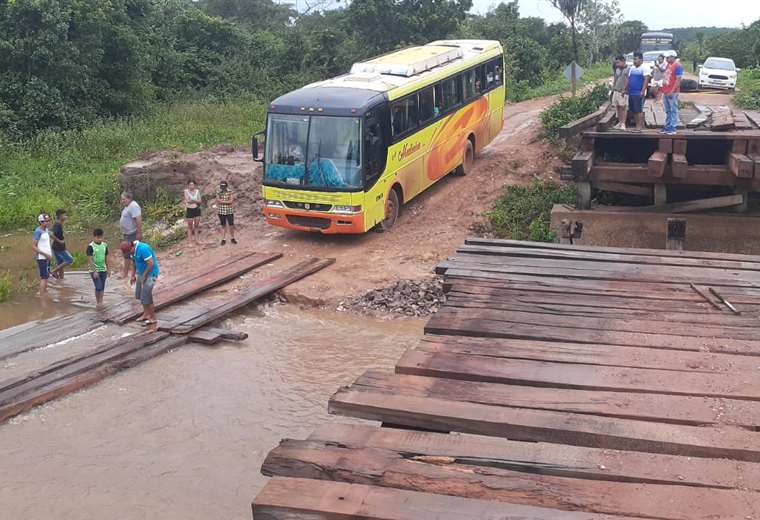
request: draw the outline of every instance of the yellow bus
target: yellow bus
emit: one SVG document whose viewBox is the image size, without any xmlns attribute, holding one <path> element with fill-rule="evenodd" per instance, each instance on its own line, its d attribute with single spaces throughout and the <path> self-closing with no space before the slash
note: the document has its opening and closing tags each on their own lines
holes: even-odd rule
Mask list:
<svg viewBox="0 0 760 520">
<path fill-rule="evenodd" d="M 381 231 L 391 228 L 399 215 L 400 207 L 450 172 L 466 174 L 472 166 L 475 155 L 502 130 L 505 95 L 502 46 L 496 41 L 466 40 L 445 40 L 393 52 L 352 66 L 350 73 L 298 89 L 274 100 L 268 108 L 266 129 L 252 138 L 253 159 L 263 163 L 264 212 L 267 223 L 289 229 L 327 233 L 362 233 L 374 228 Z"/>
</svg>

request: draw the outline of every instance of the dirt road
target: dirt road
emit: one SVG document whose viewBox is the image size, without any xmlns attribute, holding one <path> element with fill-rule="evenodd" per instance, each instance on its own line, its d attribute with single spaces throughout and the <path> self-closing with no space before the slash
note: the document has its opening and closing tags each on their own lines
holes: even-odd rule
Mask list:
<svg viewBox="0 0 760 520">
<path fill-rule="evenodd" d="M 505 185 L 555 177 L 560 161 L 550 146 L 539 138 L 539 114 L 554 98 L 542 98 L 507 106 L 504 130 L 478 158 L 474 172 L 466 177 L 449 176 L 405 206 L 395 227 L 388 233 L 369 232 L 363 235 L 329 236 L 318 234 L 294 232 L 266 225 L 261 215 L 260 185 L 261 173 L 246 151 L 221 147 L 212 151 L 183 157 L 184 161 L 203 163 L 195 166 L 197 180 L 208 193 L 217 185 L 221 170 L 244 197 L 244 207 L 238 209 L 239 245 L 220 246 L 217 237 L 217 223 L 210 208 L 204 218 L 203 246 L 191 249 L 185 240 L 161 254 L 162 270 L 170 279 L 181 275 L 183 266 L 197 262 L 209 264 L 219 261 L 236 249 L 283 252 L 286 258 L 295 261 L 307 256 L 333 257 L 338 260 L 333 267 L 288 288 L 286 295 L 291 300 L 330 305 L 400 279 L 414 279 L 430 276 L 436 263 L 452 253 L 474 226 L 480 222 Z"/>
</svg>

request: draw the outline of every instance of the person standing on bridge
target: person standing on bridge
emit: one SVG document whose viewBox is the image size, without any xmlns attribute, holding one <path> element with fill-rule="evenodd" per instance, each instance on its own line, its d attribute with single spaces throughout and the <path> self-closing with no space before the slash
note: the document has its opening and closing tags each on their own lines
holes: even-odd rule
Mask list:
<svg viewBox="0 0 760 520">
<path fill-rule="evenodd" d="M 142 215 L 141 208 L 134 198 L 132 192 L 126 191 L 121 194 L 120 202 L 123 207 L 120 220 L 120 228 L 124 241 L 131 243 L 136 240 L 142 240 Z M 129 256 L 125 256 L 123 268 L 122 277 L 127 277 L 132 262 Z"/>
<path fill-rule="evenodd" d="M 666 72 L 662 89 L 666 115 L 666 123 L 661 133 L 669 135 L 676 135 L 679 121 L 679 97 L 681 85 L 681 81 L 684 73 L 683 67 L 677 58 L 677 52 L 671 51 L 667 57 L 668 67 Z"/>
<path fill-rule="evenodd" d="M 153 290 L 160 272 L 157 256 L 150 245 L 135 239 L 132 243 L 125 241 L 121 243 L 121 249 L 127 259 L 129 256 L 133 259 L 130 285 L 135 284 L 135 298 L 139 300 L 143 307 L 143 315 L 136 321 L 146 326 L 154 325 L 157 323 L 153 298 Z"/>
<path fill-rule="evenodd" d="M 615 58 L 614 67 L 614 71 L 611 102 L 617 113 L 618 123 L 614 128 L 618 130 L 626 130 L 626 122 L 628 111 L 629 98 L 626 92 L 628 79 L 629 69 L 627 65 L 625 56 L 619 55 Z"/>
<path fill-rule="evenodd" d="M 234 210 L 233 206 L 235 199 L 235 194 L 229 188 L 227 181 L 221 181 L 220 185 L 215 197 L 218 216 L 222 230 L 222 234 L 221 245 L 225 245 L 228 231 L 230 235 L 232 244 L 238 243 L 235 237 Z"/>
<path fill-rule="evenodd" d="M 49 234 L 50 218 L 49 214 L 43 213 L 38 216 L 38 220 L 39 226 L 34 230 L 32 248 L 37 253 L 36 258 L 39 273 L 40 283 L 40 295 L 47 293 L 47 284 L 50 274 L 50 264 L 52 260 L 52 254 L 51 239 Z"/>
<path fill-rule="evenodd" d="M 634 114 L 636 127 L 635 131 L 641 132 L 644 128 L 644 104 L 651 73 L 648 65 L 644 64 L 642 53 L 638 52 L 634 54 L 634 66 L 629 68 L 627 87 L 627 91 L 629 99 L 629 110 Z"/>
</svg>

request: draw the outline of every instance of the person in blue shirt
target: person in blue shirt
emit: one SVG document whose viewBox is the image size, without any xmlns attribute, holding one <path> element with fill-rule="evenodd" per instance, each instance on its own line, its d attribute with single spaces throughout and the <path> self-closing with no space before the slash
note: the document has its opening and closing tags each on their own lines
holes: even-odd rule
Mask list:
<svg viewBox="0 0 760 520">
<path fill-rule="evenodd" d="M 639 52 L 634 54 L 634 65 L 629 68 L 627 87 L 627 92 L 629 99 L 629 111 L 634 114 L 636 126 L 635 131 L 640 131 L 644 129 L 644 103 L 648 86 L 651 78 L 651 72 L 649 66 L 643 63 L 643 54 Z"/>
<path fill-rule="evenodd" d="M 153 325 L 157 323 L 153 298 L 153 290 L 160 271 L 157 256 L 150 245 L 135 239 L 132 243 L 125 241 L 121 243 L 122 252 L 126 255 L 130 255 L 133 260 L 131 268 L 132 272 L 129 284 L 135 284 L 135 296 L 143 306 L 143 314 L 137 321 L 146 326 Z"/>
</svg>

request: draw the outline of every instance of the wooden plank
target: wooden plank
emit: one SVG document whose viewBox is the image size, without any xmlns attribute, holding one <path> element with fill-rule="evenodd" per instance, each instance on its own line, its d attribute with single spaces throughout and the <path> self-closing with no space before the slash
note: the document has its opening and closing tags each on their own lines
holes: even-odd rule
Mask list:
<svg viewBox="0 0 760 520">
<path fill-rule="evenodd" d="M 731 130 L 735 129 L 735 121 L 731 109 L 726 106 L 717 106 L 712 108 L 713 111 L 709 123 L 710 130 L 716 131 Z"/>
<path fill-rule="evenodd" d="M 760 112 L 758 111 L 744 111 L 744 114 L 747 119 L 753 123 L 755 127 L 760 127 Z"/>
<path fill-rule="evenodd" d="M 658 139 L 658 151 L 663 152 L 661 153 L 669 154 L 673 153 L 673 139 Z"/>
<path fill-rule="evenodd" d="M 682 139 L 677 139 L 673 138 L 672 141 L 673 154 L 687 155 L 688 145 L 688 140 Z"/>
<path fill-rule="evenodd" d="M 173 285 L 157 290 L 155 296 L 155 304 L 157 311 L 194 295 L 232 280 L 249 271 L 278 259 L 283 255 L 279 253 L 274 254 L 264 253 L 255 253 L 253 254 L 212 268 L 204 272 L 189 278 L 186 282 Z M 142 310 L 137 301 L 133 302 L 128 310 L 116 313 L 106 311 L 104 319 L 120 324 L 123 324 L 139 316 Z"/>
<path fill-rule="evenodd" d="M 551 411 L 517 409 L 438 399 L 360 391 L 343 387 L 330 400 L 328 408 L 329 413 L 442 432 L 454 431 L 507 438 L 518 441 L 547 442 L 589 447 L 708 458 L 723 458 L 748 462 L 760 462 L 760 450 L 755 439 L 756 433 L 729 427 L 716 428 L 666 424 Z"/>
<path fill-rule="evenodd" d="M 579 245 L 563 245 L 554 243 L 522 241 L 509 239 L 491 239 L 475 237 L 467 237 L 465 241 L 466 245 L 477 245 L 509 248 L 513 247 L 548 250 L 583 251 L 587 252 L 643 255 L 661 257 L 689 258 L 722 260 L 732 260 L 750 262 L 760 262 L 760 256 L 743 254 L 710 252 L 688 251 L 669 251 L 658 249 L 634 248 L 625 248 Z"/>
<path fill-rule="evenodd" d="M 760 179 L 760 154 L 752 154 L 748 157 L 753 161 L 754 167 L 753 169 L 754 173 L 754 178 L 759 179 Z"/>
<path fill-rule="evenodd" d="M 444 318 L 434 315 L 424 329 L 429 334 L 495 338 L 500 338 L 581 343 L 597 343 L 624 346 L 657 348 L 669 350 L 697 351 L 736 354 L 751 356 L 760 355 L 760 345 L 757 341 L 705 338 L 692 338 L 687 341 L 677 335 L 619 331 L 583 329 L 546 325 L 542 326 L 485 319 L 474 320 L 448 317 Z"/>
<path fill-rule="evenodd" d="M 712 209 L 741 205 L 744 201 L 744 196 L 740 194 L 717 197 L 665 204 L 654 207 L 640 207 L 632 208 L 630 212 L 653 212 L 676 213 L 683 213 L 704 211 Z"/>
<path fill-rule="evenodd" d="M 678 372 L 677 377 L 671 371 L 650 369 L 607 367 L 596 365 L 569 364 L 517 359 L 493 359 L 487 356 L 466 355 L 440 352 L 435 353 L 409 349 L 396 364 L 396 372 L 402 374 L 511 385 L 548 387 L 558 389 L 669 395 L 721 398 L 754 401 L 760 401 L 760 385 L 755 385 L 747 375 L 695 373 Z M 652 413 L 667 413 L 662 411 L 652 411 Z M 748 408 L 757 408 L 748 404 Z"/>
<path fill-rule="evenodd" d="M 287 439 L 270 452 L 262 467 L 262 472 L 266 475 L 368 484 L 395 489 L 466 498 L 472 496 L 497 502 L 529 506 L 546 507 L 591 513 L 678 519 L 683 520 L 754 517 L 760 510 L 760 496 L 753 492 L 670 485 L 661 485 L 573 479 L 528 473 L 449 458 L 437 459 L 422 457 L 411 458 L 399 452 L 374 448 L 334 446 L 327 442 L 310 440 L 303 441 Z"/>
<path fill-rule="evenodd" d="M 708 107 L 701 105 L 695 105 L 695 107 L 700 113 L 687 124 L 687 128 L 693 129 L 706 123 L 711 116 L 712 110 Z"/>
<path fill-rule="evenodd" d="M 228 299 L 173 328 L 171 333 L 178 334 L 187 334 L 257 300 L 318 271 L 334 263 L 335 259 L 322 259 L 312 258 L 289 268 L 269 278 L 258 282 L 246 290 L 239 293 L 233 300 Z"/>
<path fill-rule="evenodd" d="M 687 178 L 689 171 L 689 166 L 688 161 L 685 155 L 681 154 L 673 154 L 671 158 L 671 162 L 672 176 L 681 179 Z"/>
<path fill-rule="evenodd" d="M 624 520 L 619 516 L 565 511 L 443 495 L 321 480 L 276 477 L 269 481 L 253 502 L 253 520 Z M 625 520 L 642 520 L 627 516 Z"/>
<path fill-rule="evenodd" d="M 609 107 L 609 103 L 605 102 L 598 110 L 588 115 L 567 124 L 559 128 L 559 137 L 566 139 L 575 135 L 586 129 L 594 126 L 600 121 L 607 111 Z"/>
<path fill-rule="evenodd" d="M 453 378 L 439 372 L 434 376 L 408 375 L 406 371 L 397 374 L 378 371 L 367 371 L 350 387 L 355 390 L 479 403 L 499 407 L 545 410 L 673 424 L 680 424 L 696 426 L 729 424 L 755 430 L 760 424 L 760 403 L 735 399 L 728 400 L 701 396 L 686 396 L 625 391 L 583 390 L 553 387 L 551 383 L 544 385 L 542 381 L 532 381 L 528 384 L 493 383 Z M 677 378 L 682 375 L 670 373 L 668 377 Z M 581 370 L 590 370 L 589 366 L 582 366 Z M 433 357 L 439 354 L 424 353 Z"/>
<path fill-rule="evenodd" d="M 39 378 L 36 385 L 30 388 L 22 394 L 0 404 L 0 422 L 29 410 L 34 407 L 94 384 L 111 375 L 121 370 L 132 367 L 140 363 L 183 345 L 187 339 L 183 337 L 165 337 L 157 341 L 132 349 L 122 355 L 113 356 L 104 361 L 98 360 L 79 370 L 71 371 L 64 377 L 51 377 Z"/>
<path fill-rule="evenodd" d="M 588 176 L 594 161 L 594 151 L 578 151 L 572 159 L 571 164 L 574 176 L 576 180 L 585 180 Z"/>
<path fill-rule="evenodd" d="M 400 452 L 409 457 L 449 457 L 468 464 L 473 463 L 533 473 L 584 479 L 678 485 L 726 489 L 741 488 L 760 491 L 760 464 L 714 459 L 692 458 L 614 450 L 606 450 L 545 443 L 521 442 L 487 436 L 465 436 L 374 427 L 362 424 L 347 424 L 333 423 L 320 426 L 309 436 L 310 440 L 328 441 L 338 445 L 375 448 Z"/>
<path fill-rule="evenodd" d="M 649 158 L 648 163 L 648 168 L 649 176 L 658 178 L 663 177 L 668 160 L 668 155 L 658 151 L 654 151 Z"/>
<path fill-rule="evenodd" d="M 592 167 L 588 175 L 589 179 L 593 182 L 605 181 L 635 183 L 651 183 L 653 178 L 649 173 L 648 165 L 644 165 L 621 163 L 607 163 L 598 161 Z M 668 184 L 684 185 L 731 186 L 736 185 L 736 178 L 726 166 L 689 165 L 687 171 L 688 179 L 675 177 L 666 173 L 661 179 Z M 758 185 L 753 182 L 753 189 L 757 189 Z"/>
<path fill-rule="evenodd" d="M 644 112 L 645 126 L 648 128 L 657 128 L 663 125 L 657 121 L 656 115 L 650 105 L 644 105 Z"/>
<path fill-rule="evenodd" d="M 735 123 L 736 130 L 742 130 L 755 129 L 754 125 L 750 122 L 745 113 L 739 110 L 732 111 Z"/>
<path fill-rule="evenodd" d="M 760 137 L 760 131 L 755 130 L 751 131 L 746 130 L 738 131 L 706 131 L 702 129 L 680 131 L 674 138 L 692 140 L 696 141 L 703 140 L 732 140 L 737 138 L 744 139 L 751 139 Z M 666 138 L 656 129 L 646 129 L 641 132 L 601 132 L 589 130 L 584 132 L 584 136 L 597 139 L 632 139 L 636 140 L 647 139 L 655 139 Z"/>
<path fill-rule="evenodd" d="M 749 150 L 748 151 L 749 145 L 749 141 L 745 139 L 737 139 L 732 142 L 731 152 L 738 154 L 747 154 Z"/>
<path fill-rule="evenodd" d="M 754 161 L 747 156 L 742 154 L 731 153 L 729 154 L 728 163 L 729 169 L 737 178 L 752 178 L 754 175 Z"/>
<path fill-rule="evenodd" d="M 481 356 L 490 356 L 496 359 L 522 359 L 574 364 L 596 365 L 623 368 L 642 368 L 666 370 L 676 372 L 675 377 L 681 372 L 693 374 L 714 373 L 733 374 L 737 377 L 745 378 L 747 374 L 757 373 L 757 361 L 751 357 L 693 351 L 662 351 L 655 348 L 616 346 L 604 344 L 590 344 L 491 338 L 479 338 L 427 335 L 415 346 L 417 350 L 433 353 L 445 353 Z"/>
<path fill-rule="evenodd" d="M 593 182 L 593 187 L 599 190 L 648 197 L 652 197 L 652 191 L 651 187 L 638 185 L 614 182 Z"/>
<path fill-rule="evenodd" d="M 612 127 L 617 123 L 617 115 L 615 109 L 608 109 L 606 113 L 602 117 L 597 124 L 596 129 L 599 131 L 604 131 L 608 130 Z"/>
<path fill-rule="evenodd" d="M 205 329 L 201 329 L 193 332 L 188 335 L 188 339 L 192 342 L 208 345 L 213 345 L 219 343 L 222 339 L 221 334 L 209 331 Z"/>
<path fill-rule="evenodd" d="M 238 341 L 242 341 L 248 338 L 248 334 L 246 332 L 236 331 L 231 330 L 222 328 L 210 327 L 207 326 L 202 329 L 204 331 L 220 335 L 222 339 Z"/>
<path fill-rule="evenodd" d="M 37 323 L 33 326 L 17 328 L 3 340 L 0 349 L 0 360 L 9 358 L 24 352 L 47 346 L 88 333 L 102 326 L 94 312 L 80 312 L 74 314 Z"/>
</svg>

